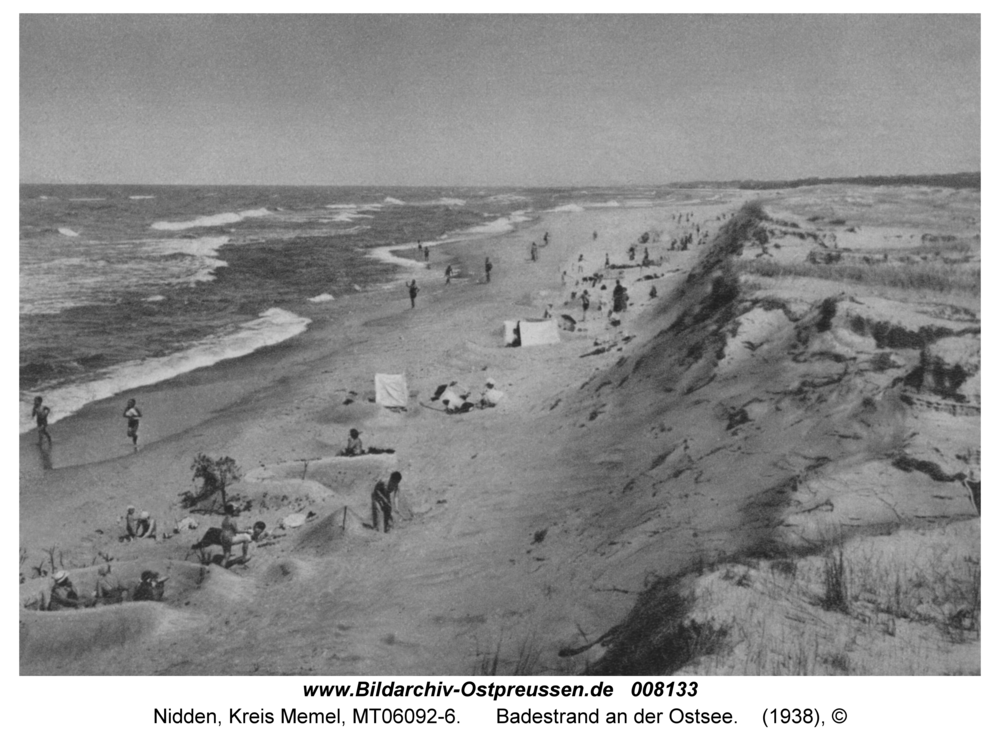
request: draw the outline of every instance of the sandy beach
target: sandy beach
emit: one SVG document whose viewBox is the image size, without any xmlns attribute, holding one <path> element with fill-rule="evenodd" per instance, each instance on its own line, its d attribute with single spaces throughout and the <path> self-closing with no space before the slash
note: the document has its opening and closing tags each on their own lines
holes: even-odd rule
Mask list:
<svg viewBox="0 0 1000 743">
<path fill-rule="evenodd" d="M 98 563 L 125 577 L 149 566 L 171 577 L 165 603 L 138 611 L 134 605 L 55 614 L 21 611 L 21 674 L 469 674 L 498 657 L 501 672 L 578 673 L 603 663 L 605 672 L 640 671 L 622 645 L 653 590 L 680 576 L 719 580 L 730 559 L 815 559 L 826 543 L 818 535 L 836 522 L 869 539 L 965 525 L 961 542 L 978 556 L 978 515 L 955 472 L 978 473 L 978 412 L 923 388 L 928 404 L 918 413 L 892 382 L 920 364 L 916 347 L 883 348 L 850 322 L 853 315 L 908 324 L 902 305 L 919 314 L 912 327 L 935 324 L 976 346 L 952 350 L 978 394 L 978 371 L 962 360 L 978 354 L 978 315 L 978 295 L 950 317 L 928 321 L 928 305 L 961 306 L 954 297 L 872 295 L 831 282 L 753 276 L 729 297 L 718 269 L 739 224 L 730 217 L 755 195 L 736 191 L 692 191 L 672 204 L 553 213 L 506 234 L 431 247 L 431 260 L 386 289 L 289 309 L 312 320 L 307 331 L 284 343 L 91 405 L 51 427 L 52 450 L 38 449 L 33 432 L 20 437 L 20 547 L 24 549 L 22 599 L 47 582 L 30 571 L 53 555 L 86 591 Z M 240 526 L 264 519 L 276 537 L 242 566 L 201 566 L 189 547 L 222 516 L 195 512 L 197 530 L 171 533 L 186 515 L 178 495 L 193 488 L 191 464 L 197 453 L 233 457 L 244 474 L 229 490 L 241 507 Z M 388 535 L 368 528 L 370 487 L 396 469 L 409 510 Z M 503 321 L 540 318 L 550 313 L 575 320 L 556 345 L 504 348 Z M 437 387 L 457 381 L 477 399 L 489 377 L 506 396 L 498 407 L 449 416 L 432 397 Z M 394 455 L 357 458 L 333 474 L 309 476 L 344 446 L 349 428 L 360 428 L 365 446 L 396 450 Z M 375 373 L 406 374 L 411 404 L 401 413 L 372 403 Z M 925 449 L 948 450 L 943 478 L 892 466 L 913 444 L 914 430 Z M 120 542 L 126 506 L 152 511 L 167 539 Z M 969 640 L 958 658 L 949 651 L 929 662 L 971 673 L 978 669 L 978 642 Z M 139 451 L 133 454 L 122 417 L 126 397 L 136 397 L 143 412 Z M 776 198 L 763 206 L 772 219 L 803 222 L 810 210 Z M 620 276 L 631 304 L 612 324 L 608 316 L 612 287 Z M 601 272 L 585 322 L 578 298 L 581 278 Z M 653 265 L 620 269 L 632 244 L 648 249 Z M 669 250 L 670 242 L 697 227 L 696 241 L 687 251 Z M 415 277 L 421 290 L 412 310 L 403 281 Z M 116 642 L 106 636 L 113 621 L 134 627 Z M 832 331 L 821 322 L 827 297 L 835 306 Z M 302 527 L 278 528 L 294 512 L 308 516 Z M 721 625 L 720 612 L 697 615 L 702 626 Z M 449 263 L 462 270 L 446 286 L 443 271 Z M 550 236 L 533 263 L 527 249 Z M 487 255 L 495 266 L 488 284 L 482 274 Z M 789 252 L 797 237 L 771 238 Z M 741 672 L 718 661 L 707 672 Z M 868 499 L 850 478 L 879 493 Z M 770 576 L 766 563 L 746 568 Z"/>
</svg>

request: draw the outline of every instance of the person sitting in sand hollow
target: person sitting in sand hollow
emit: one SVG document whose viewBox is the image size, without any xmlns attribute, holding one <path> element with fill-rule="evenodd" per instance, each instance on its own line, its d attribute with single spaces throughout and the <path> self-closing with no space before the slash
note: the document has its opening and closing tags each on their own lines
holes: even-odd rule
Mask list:
<svg viewBox="0 0 1000 743">
<path fill-rule="evenodd" d="M 113 584 L 109 577 L 112 570 L 110 563 L 98 568 L 98 579 L 95 587 L 92 606 L 108 605 L 122 603 L 128 598 L 129 591 L 128 588 L 119 584 Z"/>
<path fill-rule="evenodd" d="M 398 503 L 399 487 L 402 477 L 400 471 L 393 471 L 388 479 L 388 483 L 382 480 L 378 481 L 371 494 L 372 508 L 372 526 L 377 532 L 379 527 L 379 518 L 381 515 L 381 521 L 384 533 L 388 533 L 392 527 L 393 521 L 392 515 L 394 503 Z"/>
<path fill-rule="evenodd" d="M 419 291 L 417 284 L 414 278 L 408 286 L 409 296 L 411 303 L 411 308 L 415 308 L 415 300 Z"/>
<path fill-rule="evenodd" d="M 142 416 L 141 412 L 137 407 L 135 399 L 129 399 L 123 415 L 127 420 L 127 437 L 133 440 L 134 451 L 138 451 L 138 438 L 139 420 Z"/>
<path fill-rule="evenodd" d="M 157 532 L 155 519 L 153 519 L 148 511 L 142 511 L 137 514 L 135 506 L 127 506 L 126 517 L 126 540 L 145 538 L 149 538 L 156 539 Z"/>
<path fill-rule="evenodd" d="M 132 601 L 163 601 L 164 585 L 168 578 L 160 578 L 157 572 L 149 570 L 144 570 L 141 575 L 141 581 L 133 593 Z"/>
<path fill-rule="evenodd" d="M 348 442 L 343 452 L 343 455 L 348 456 L 357 456 L 365 453 L 362 441 L 360 438 L 360 432 L 356 429 L 352 428 L 349 433 L 349 437 Z"/>
<path fill-rule="evenodd" d="M 53 440 L 47 429 L 48 423 L 48 417 L 51 412 L 48 406 L 43 405 L 43 398 L 37 395 L 34 399 L 34 404 L 31 415 L 35 419 L 38 435 L 38 443 L 40 447 L 43 442 L 43 436 L 51 446 Z"/>
<path fill-rule="evenodd" d="M 84 605 L 70 579 L 67 570 L 58 570 L 53 575 L 53 583 L 46 608 L 50 611 L 56 611 L 66 609 L 77 609 L 83 607 Z"/>
</svg>

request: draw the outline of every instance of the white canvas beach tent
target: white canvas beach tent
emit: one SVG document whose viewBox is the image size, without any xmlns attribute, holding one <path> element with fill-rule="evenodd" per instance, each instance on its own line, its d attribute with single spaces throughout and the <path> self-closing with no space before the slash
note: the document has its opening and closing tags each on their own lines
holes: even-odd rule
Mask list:
<svg viewBox="0 0 1000 743">
<path fill-rule="evenodd" d="M 504 321 L 504 330 L 505 344 L 508 345 L 515 340 L 515 328 L 520 332 L 521 346 L 530 346 L 550 344 L 561 342 L 557 323 L 554 318 L 543 320 Z"/>
<path fill-rule="evenodd" d="M 376 404 L 389 408 L 405 408 L 408 404 L 408 388 L 405 374 L 382 374 L 376 373 L 375 379 Z"/>
</svg>

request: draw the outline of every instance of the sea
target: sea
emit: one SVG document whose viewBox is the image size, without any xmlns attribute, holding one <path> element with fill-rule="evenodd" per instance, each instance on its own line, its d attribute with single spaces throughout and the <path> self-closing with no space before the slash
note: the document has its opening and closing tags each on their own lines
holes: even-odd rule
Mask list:
<svg viewBox="0 0 1000 743">
<path fill-rule="evenodd" d="M 405 261 L 393 261 L 393 251 L 503 233 L 533 221 L 546 212 L 643 206 L 668 197 L 666 189 L 540 189 L 63 185 L 22 185 L 20 189 L 19 316 L 20 408 L 22 433 L 33 428 L 30 412 L 34 395 L 42 395 L 51 410 L 50 423 L 73 414 L 89 403 L 252 352 L 307 331 L 310 320 L 292 310 L 306 301 L 329 301 L 346 294 L 376 290 L 397 279 Z"/>
</svg>

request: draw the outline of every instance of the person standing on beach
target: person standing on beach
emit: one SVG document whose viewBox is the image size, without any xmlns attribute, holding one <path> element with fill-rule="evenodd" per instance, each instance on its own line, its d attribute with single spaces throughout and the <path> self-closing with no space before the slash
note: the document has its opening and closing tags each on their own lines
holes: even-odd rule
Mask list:
<svg viewBox="0 0 1000 743">
<path fill-rule="evenodd" d="M 47 429 L 48 423 L 48 417 L 51 411 L 48 406 L 43 405 L 43 398 L 37 395 L 34 399 L 34 405 L 32 411 L 32 417 L 35 419 L 38 433 L 38 445 L 41 446 L 43 442 L 43 436 L 47 441 L 51 447 L 52 439 Z"/>
<path fill-rule="evenodd" d="M 413 279 L 410 284 L 408 284 L 409 295 L 411 303 L 411 308 L 415 308 L 415 300 L 419 291 L 417 284 L 415 279 Z"/>
<path fill-rule="evenodd" d="M 426 262 L 429 262 L 429 249 L 428 245 L 423 247 L 423 251 L 424 257 Z"/>
<path fill-rule="evenodd" d="M 377 532 L 380 514 L 384 534 L 391 530 L 393 521 L 392 517 L 393 501 L 398 499 L 399 493 L 399 487 L 402 477 L 401 472 L 395 471 L 389 476 L 388 483 L 380 479 L 371 493 L 372 509 L 372 526 Z"/>
<path fill-rule="evenodd" d="M 585 288 L 581 296 L 581 301 L 583 312 L 583 320 L 586 321 L 586 315 L 590 305 L 590 297 L 588 292 Z"/>
<path fill-rule="evenodd" d="M 138 451 L 138 438 L 139 420 L 142 416 L 141 411 L 137 408 L 135 399 L 129 399 L 123 417 L 127 418 L 127 437 L 133 440 L 134 451 Z"/>
<path fill-rule="evenodd" d="M 485 260 L 485 269 L 486 283 L 490 283 L 490 274 L 493 266 L 488 255 Z"/>
<path fill-rule="evenodd" d="M 530 258 L 532 262 L 537 262 L 537 246 L 535 242 L 532 242 L 530 249 Z"/>
<path fill-rule="evenodd" d="M 449 264 L 446 268 L 445 272 L 446 284 L 450 284 L 451 279 L 453 271 L 451 264 Z"/>
</svg>

